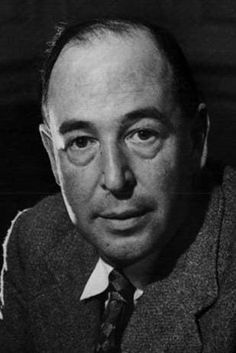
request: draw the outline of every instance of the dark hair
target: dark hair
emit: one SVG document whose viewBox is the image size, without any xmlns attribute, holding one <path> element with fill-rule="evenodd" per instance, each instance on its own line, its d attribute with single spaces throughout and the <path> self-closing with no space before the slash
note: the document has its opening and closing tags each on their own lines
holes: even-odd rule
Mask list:
<svg viewBox="0 0 236 353">
<path fill-rule="evenodd" d="M 96 19 L 91 21 L 76 24 L 71 26 L 61 25 L 57 26 L 55 36 L 49 44 L 48 50 L 46 52 L 46 59 L 42 71 L 42 108 L 46 108 L 49 82 L 52 70 L 57 59 L 65 45 L 73 41 L 80 43 L 89 41 L 92 37 L 102 35 L 108 32 L 112 32 L 121 35 L 127 34 L 132 35 L 135 30 L 140 29 L 145 31 L 151 35 L 160 51 L 168 61 L 172 69 L 173 76 L 172 79 L 172 89 L 174 96 L 179 104 L 184 115 L 188 118 L 193 117 L 200 102 L 199 95 L 188 64 L 182 51 L 174 37 L 164 28 L 144 22 L 134 20 L 120 19 Z M 44 119 L 47 112 L 43 111 Z"/>
</svg>

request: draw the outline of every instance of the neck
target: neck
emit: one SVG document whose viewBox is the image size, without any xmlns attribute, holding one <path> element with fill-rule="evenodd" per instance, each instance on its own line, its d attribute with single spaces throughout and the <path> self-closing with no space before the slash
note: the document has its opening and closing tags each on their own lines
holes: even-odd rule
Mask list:
<svg viewBox="0 0 236 353">
<path fill-rule="evenodd" d="M 135 287 L 140 289 L 144 289 L 144 287 L 155 280 L 156 274 L 156 265 L 158 257 L 158 254 L 155 252 L 148 257 L 128 266 L 123 268 L 123 271 L 126 276 Z"/>
</svg>

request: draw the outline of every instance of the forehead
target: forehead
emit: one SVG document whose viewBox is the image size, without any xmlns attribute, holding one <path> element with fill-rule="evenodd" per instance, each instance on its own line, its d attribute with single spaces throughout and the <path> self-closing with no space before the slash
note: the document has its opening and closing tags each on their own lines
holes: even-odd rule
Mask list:
<svg viewBox="0 0 236 353">
<path fill-rule="evenodd" d="M 146 100 L 145 104 L 149 104 L 148 100 L 153 100 L 159 95 L 159 103 L 164 102 L 167 90 L 169 94 L 168 99 L 172 98 L 170 94 L 170 84 L 172 76 L 170 66 L 158 49 L 154 41 L 148 33 L 139 29 L 130 34 L 119 35 L 108 32 L 101 37 L 96 37 L 84 43 L 71 42 L 64 47 L 54 66 L 49 84 L 48 99 L 50 110 L 53 110 L 53 116 L 57 116 L 58 119 L 72 117 L 78 113 L 81 119 L 84 114 L 88 119 L 90 114 L 94 115 L 94 111 L 108 111 L 115 108 L 119 108 L 120 114 L 127 113 L 122 111 L 122 105 L 125 109 L 129 109 L 128 105 L 138 104 L 143 105 L 142 100 Z"/>
</svg>

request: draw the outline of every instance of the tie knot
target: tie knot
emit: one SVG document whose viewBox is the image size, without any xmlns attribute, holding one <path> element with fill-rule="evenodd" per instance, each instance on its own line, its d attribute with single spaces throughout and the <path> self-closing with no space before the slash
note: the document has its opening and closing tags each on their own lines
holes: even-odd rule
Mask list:
<svg viewBox="0 0 236 353">
<path fill-rule="evenodd" d="M 115 292 L 119 294 L 122 298 L 123 300 L 128 301 L 133 300 L 133 296 L 135 289 L 135 288 L 125 276 L 122 272 L 115 269 L 111 271 L 111 273 L 109 275 L 109 285 L 111 292 Z"/>
</svg>

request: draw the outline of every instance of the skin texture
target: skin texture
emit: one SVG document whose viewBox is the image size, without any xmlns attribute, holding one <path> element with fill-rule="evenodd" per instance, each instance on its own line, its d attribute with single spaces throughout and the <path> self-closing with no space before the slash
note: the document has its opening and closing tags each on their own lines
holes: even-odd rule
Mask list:
<svg viewBox="0 0 236 353">
<path fill-rule="evenodd" d="M 182 118 L 180 107 L 173 98 L 171 90 L 172 73 L 168 63 L 156 47 L 149 35 L 143 31 L 137 30 L 131 35 L 119 35 L 108 33 L 81 45 L 75 42 L 67 44 L 62 51 L 53 69 L 49 85 L 48 106 L 50 132 L 45 126 L 41 126 L 41 135 L 51 161 L 53 172 L 61 189 L 70 218 L 86 239 L 96 247 L 104 259 L 113 265 L 123 267 L 132 279 L 141 283 L 147 281 L 146 275 L 165 245 L 181 226 L 186 217 L 192 175 L 200 165 L 201 148 L 197 147 L 192 135 L 192 125 Z M 141 267 L 143 275 L 138 271 Z"/>
</svg>

